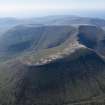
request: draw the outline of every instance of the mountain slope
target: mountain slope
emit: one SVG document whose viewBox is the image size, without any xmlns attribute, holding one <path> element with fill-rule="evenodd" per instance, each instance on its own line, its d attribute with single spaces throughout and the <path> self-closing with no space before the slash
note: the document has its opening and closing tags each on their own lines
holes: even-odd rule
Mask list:
<svg viewBox="0 0 105 105">
<path fill-rule="evenodd" d="M 12 18 L 0 18 L 0 36 L 1 36 L 10 29 L 11 29 L 15 26 L 20 25 L 28 25 L 26 24 L 34 25 L 38 26 L 38 25 L 42 26 L 43 25 L 71 25 L 69 26 L 74 25 L 76 26 L 81 25 L 93 25 L 103 27 L 105 27 L 105 20 L 103 19 L 93 18 L 83 17 L 68 15 L 56 15 L 54 16 L 48 16 L 36 18 L 26 18 L 22 19 Z"/>
<path fill-rule="evenodd" d="M 54 19 L 54 17 L 50 20 L 47 21 L 52 23 L 44 22 L 48 25 L 44 25 L 26 24 L 17 26 L 9 30 L 3 34 L 0 39 L 0 104 L 3 105 L 87 105 L 95 105 L 99 104 L 104 105 L 105 101 L 105 61 L 103 57 L 104 55 L 104 44 L 105 32 L 102 27 L 104 23 L 96 20 L 95 22 L 96 26 L 90 24 L 90 19 L 86 19 L 86 20 L 82 18 L 83 25 L 78 25 L 81 24 L 81 19 L 75 20 L 73 16 L 71 20 L 66 18 L 62 17 L 60 21 L 56 20 L 57 24 L 55 22 L 56 16 L 54 22 L 50 22 Z M 73 23 L 72 26 L 67 22 L 72 20 L 76 23 L 76 28 Z M 65 23 L 65 21 L 70 25 L 59 25 Z M 89 25 L 85 24 L 89 23 Z"/>
<path fill-rule="evenodd" d="M 104 77 L 101 75 L 105 75 L 105 71 L 104 73 L 105 67 L 105 63 L 98 55 L 91 51 L 85 49 L 85 50 L 79 49 L 74 53 L 78 56 L 71 60 L 71 56 L 74 56 L 75 54 L 68 56 L 67 57 L 41 66 L 37 66 L 37 67 L 33 65 L 28 67 L 29 71 L 27 73 L 26 77 L 24 78 L 24 82 L 25 84 L 22 83 L 23 86 L 22 91 L 20 91 L 18 103 L 20 105 L 26 104 L 24 105 L 29 105 L 33 104 L 38 105 L 42 104 L 42 105 L 46 104 L 46 105 L 50 104 L 51 105 L 57 104 L 58 105 L 63 105 L 67 104 L 78 103 L 84 101 L 95 101 L 98 103 L 96 98 L 104 94 L 104 82 L 100 82 L 103 81 L 104 81 Z M 79 56 L 77 55 L 80 54 Z"/>
<path fill-rule="evenodd" d="M 75 52 L 69 55 L 64 57 L 65 58 L 58 59 L 49 63 L 38 66 L 32 65 L 30 66 L 21 62 L 17 61 L 15 61 L 9 62 L 4 65 L 1 66 L 3 71 L 1 72 L 0 70 L 0 74 L 4 77 L 0 77 L 1 83 L 4 87 L 1 88 L 3 89 L 0 89 L 0 97 L 1 101 L 0 102 L 1 104 L 10 105 L 24 105 L 22 104 L 29 105 L 45 105 L 43 104 L 50 105 L 55 105 L 53 104 L 62 105 L 66 105 L 85 102 L 86 103 L 103 103 L 104 101 L 104 97 L 105 82 L 104 84 L 105 78 L 104 79 L 105 71 L 105 62 L 94 52 L 86 48 L 82 48 L 75 50 Z"/>
<path fill-rule="evenodd" d="M 41 26 L 37 27 L 35 26 L 27 25 L 25 26 L 18 26 L 10 30 L 3 35 L 0 39 L 0 52 L 1 58 L 4 58 L 4 56 L 8 56 L 7 57 L 15 55 L 19 55 L 26 52 L 38 51 L 44 49 L 52 48 L 58 46 L 67 40 L 70 36 L 71 35 L 74 33 L 75 33 L 75 28 L 74 28 L 70 26 Z"/>
</svg>

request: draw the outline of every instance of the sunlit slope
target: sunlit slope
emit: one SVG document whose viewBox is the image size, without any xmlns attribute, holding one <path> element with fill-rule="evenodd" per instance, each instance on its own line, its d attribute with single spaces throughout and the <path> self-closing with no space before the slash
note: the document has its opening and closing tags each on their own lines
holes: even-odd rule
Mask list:
<svg viewBox="0 0 105 105">
<path fill-rule="evenodd" d="M 23 53 L 35 51 L 35 52 L 40 50 L 45 49 L 52 48 L 58 46 L 66 41 L 69 37 L 71 35 L 74 33 L 75 33 L 75 28 L 74 28 L 70 26 L 39 26 L 39 27 L 27 25 L 25 26 L 18 26 L 10 30 L 3 35 L 0 39 L 0 50 L 1 56 L 9 56 L 18 55 Z"/>
</svg>

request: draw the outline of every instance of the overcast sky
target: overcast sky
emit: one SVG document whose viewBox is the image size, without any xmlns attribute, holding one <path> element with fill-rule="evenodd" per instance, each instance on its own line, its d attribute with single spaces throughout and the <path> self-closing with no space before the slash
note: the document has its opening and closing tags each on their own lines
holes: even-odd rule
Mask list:
<svg viewBox="0 0 105 105">
<path fill-rule="evenodd" d="M 99 10 L 97 11 L 105 10 L 105 0 L 0 0 L 0 17 L 10 17 L 15 16 L 20 17 L 24 16 L 22 17 L 36 15 L 52 14 L 50 13 L 54 14 L 71 11 L 71 12 L 78 11 L 84 11 L 82 10 L 91 11 L 95 11 Z"/>
</svg>

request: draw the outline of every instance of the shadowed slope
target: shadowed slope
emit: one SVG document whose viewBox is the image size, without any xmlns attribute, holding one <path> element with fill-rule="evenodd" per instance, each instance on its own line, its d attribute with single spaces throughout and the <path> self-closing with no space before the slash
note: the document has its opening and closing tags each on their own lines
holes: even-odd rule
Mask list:
<svg viewBox="0 0 105 105">
<path fill-rule="evenodd" d="M 10 79 L 11 78 L 12 78 L 11 82 L 9 83 L 13 85 L 4 84 L 6 85 L 4 86 L 8 88 L 6 90 L 5 87 L 3 91 L 7 92 L 9 89 L 9 94 L 11 94 L 11 99 L 9 95 L 7 97 L 5 101 L 1 101 L 1 104 L 3 104 L 12 105 L 12 104 L 8 104 L 6 103 L 8 99 L 10 103 L 14 100 L 11 100 L 13 96 L 15 99 L 13 105 L 24 105 L 22 104 L 29 105 L 63 105 L 67 104 L 66 105 L 85 102 L 86 103 L 90 102 L 97 103 L 100 101 L 103 103 L 104 98 L 103 95 L 104 95 L 105 83 L 104 84 L 105 78 L 104 79 L 105 73 L 105 62 L 94 52 L 88 49 L 82 48 L 83 49 L 80 48 L 73 53 L 61 59 L 58 59 L 49 63 L 39 66 L 30 66 L 26 64 L 26 65 L 15 61 L 15 62 L 10 63 L 7 67 L 4 67 L 5 72 L 10 71 L 10 74 L 12 73 L 12 75 L 9 75 L 3 74 L 5 75 L 4 82 L 6 82 L 6 78 Z M 3 97 L 5 98 L 5 94 L 1 93 Z M 10 86 L 10 88 L 7 87 Z M 100 99 L 101 96 L 101 101 Z"/>
<path fill-rule="evenodd" d="M 93 49 L 102 55 L 105 55 L 105 32 L 102 28 L 95 26 L 93 26 L 83 25 L 79 27 L 79 31 L 77 37 L 78 35 L 78 41 L 82 44 L 89 48 Z"/>
</svg>

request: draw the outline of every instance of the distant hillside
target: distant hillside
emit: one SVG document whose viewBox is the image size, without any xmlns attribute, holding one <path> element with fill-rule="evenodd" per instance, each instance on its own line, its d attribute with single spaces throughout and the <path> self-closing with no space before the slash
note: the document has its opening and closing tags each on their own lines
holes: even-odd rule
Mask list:
<svg viewBox="0 0 105 105">
<path fill-rule="evenodd" d="M 53 16 L 48 16 L 36 18 L 26 18 L 22 19 L 10 18 L 0 18 L 0 36 L 9 29 L 10 29 L 15 26 L 20 25 L 26 25 L 28 24 L 33 25 L 37 25 L 35 26 L 40 25 L 76 25 L 74 26 L 81 25 L 94 25 L 102 27 L 105 27 L 105 20 L 103 19 L 94 18 L 82 17 L 75 16 L 69 15 L 57 15 Z"/>
<path fill-rule="evenodd" d="M 105 32 L 102 28 L 98 26 L 88 25 L 81 25 L 76 27 L 68 25 L 70 26 L 65 25 L 61 26 L 51 25 L 53 26 L 44 25 L 40 26 L 42 25 L 37 26 L 35 25 L 19 25 L 9 30 L 3 34 L 0 39 L 0 53 L 4 55 L 4 54 L 9 55 L 19 54 L 23 53 L 27 51 L 27 52 L 34 51 L 39 51 L 43 49 L 46 49 L 56 47 L 64 43 L 66 40 L 71 39 L 71 36 L 77 36 L 72 39 L 73 40 L 77 40 L 82 44 L 89 48 L 95 49 L 96 50 L 102 54 L 102 52 L 104 56 L 104 46 Z M 72 42 L 67 42 L 70 43 Z"/>
<path fill-rule="evenodd" d="M 8 31 L 1 37 L 0 42 L 0 53 L 5 56 L 10 55 L 14 55 L 23 53 L 27 51 L 27 52 L 30 51 L 28 52 L 35 50 L 33 51 L 38 51 L 43 49 L 52 48 L 57 46 L 65 42 L 70 36 L 71 35 L 74 33 L 75 33 L 75 28 L 74 28 L 70 26 L 43 26 L 35 27 L 37 26 L 32 26 L 28 25 L 30 26 L 18 26 Z"/>
</svg>

